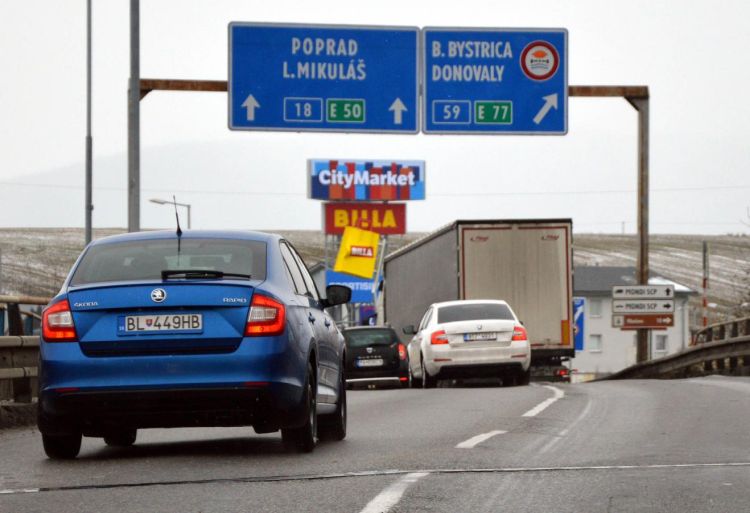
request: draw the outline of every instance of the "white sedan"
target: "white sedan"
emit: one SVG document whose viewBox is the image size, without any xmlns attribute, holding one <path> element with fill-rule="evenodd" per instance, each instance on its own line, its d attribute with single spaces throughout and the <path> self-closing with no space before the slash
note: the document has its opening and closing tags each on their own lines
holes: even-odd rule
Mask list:
<svg viewBox="0 0 750 513">
<path fill-rule="evenodd" d="M 526 330 L 508 304 L 500 300 L 460 300 L 432 304 L 426 311 L 418 328 L 411 325 L 403 328 L 404 333 L 413 336 L 408 346 L 410 381 L 421 384 L 423 388 L 435 387 L 439 379 L 482 377 L 500 377 L 504 384 L 518 384 L 525 385 L 529 383 L 531 354 Z"/>
</svg>

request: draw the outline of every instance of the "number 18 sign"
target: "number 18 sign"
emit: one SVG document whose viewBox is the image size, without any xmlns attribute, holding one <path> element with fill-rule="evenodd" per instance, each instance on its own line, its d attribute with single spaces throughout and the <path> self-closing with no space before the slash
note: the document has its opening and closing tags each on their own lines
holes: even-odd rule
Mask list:
<svg viewBox="0 0 750 513">
<path fill-rule="evenodd" d="M 372 27 L 246 23 L 230 23 L 229 28 L 229 128 L 236 130 L 265 130 L 417 133 L 418 129 L 418 44 L 419 30 L 415 27 Z"/>
</svg>

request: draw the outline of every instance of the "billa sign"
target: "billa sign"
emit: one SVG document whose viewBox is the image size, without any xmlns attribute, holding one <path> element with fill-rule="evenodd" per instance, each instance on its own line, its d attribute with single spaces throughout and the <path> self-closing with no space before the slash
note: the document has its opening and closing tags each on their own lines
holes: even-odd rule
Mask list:
<svg viewBox="0 0 750 513">
<path fill-rule="evenodd" d="M 323 200 L 364 201 L 401 201 L 425 199 L 425 161 L 329 160 L 309 159 L 308 163 L 309 173 L 309 198 Z"/>
<path fill-rule="evenodd" d="M 372 279 L 375 267 L 377 256 L 380 235 L 378 233 L 349 226 L 345 228 L 341 243 L 335 264 L 334 271 L 338 273 L 344 273 L 366 279 Z"/>
<path fill-rule="evenodd" d="M 331 235 L 338 235 L 343 234 L 344 229 L 349 226 L 372 231 L 385 235 L 406 234 L 406 204 L 343 203 L 324 203 L 324 219 L 325 233 Z"/>
</svg>

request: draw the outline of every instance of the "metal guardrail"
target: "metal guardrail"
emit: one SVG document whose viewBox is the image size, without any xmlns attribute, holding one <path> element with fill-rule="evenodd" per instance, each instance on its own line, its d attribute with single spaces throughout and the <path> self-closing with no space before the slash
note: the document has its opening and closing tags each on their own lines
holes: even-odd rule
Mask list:
<svg viewBox="0 0 750 513">
<path fill-rule="evenodd" d="M 695 333 L 690 347 L 681 352 L 650 361 L 639 363 L 609 376 L 603 379 L 669 379 L 702 376 L 711 374 L 750 375 L 750 318 L 743 318 L 708 326 Z"/>
<path fill-rule="evenodd" d="M 39 315 L 21 310 L 21 305 L 47 305 L 51 298 L 36 296 L 14 296 L 0 295 L 0 316 L 7 312 L 9 336 L 3 336 L 0 332 L 0 400 L 12 400 L 18 403 L 30 403 L 38 393 L 37 368 L 39 353 L 39 336 L 24 336 L 24 324 L 21 316 L 30 316 L 38 319 Z"/>
<path fill-rule="evenodd" d="M 30 403 L 38 390 L 37 375 L 37 367 L 39 355 L 39 336 L 2 336 L 0 340 L 0 400 L 12 400 L 19 403 Z"/>
<path fill-rule="evenodd" d="M 701 329 L 694 334 L 691 342 L 691 346 L 697 345 L 718 340 L 724 340 L 728 338 L 736 338 L 742 336 L 750 336 L 750 317 L 745 317 L 711 325 Z"/>
</svg>

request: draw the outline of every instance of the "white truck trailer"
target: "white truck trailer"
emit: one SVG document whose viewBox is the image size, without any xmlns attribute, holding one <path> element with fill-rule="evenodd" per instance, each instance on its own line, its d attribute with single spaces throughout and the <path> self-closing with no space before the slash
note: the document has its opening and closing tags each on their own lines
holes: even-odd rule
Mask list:
<svg viewBox="0 0 750 513">
<path fill-rule="evenodd" d="M 532 377 L 558 380 L 567 378 L 567 369 L 562 363 L 574 356 L 572 302 L 572 219 L 546 219 L 541 220 L 459 220 L 406 246 L 387 256 L 384 265 L 384 322 L 391 325 L 402 336 L 402 328 L 408 325 L 417 325 L 429 305 L 436 302 L 460 299 L 501 299 L 508 302 L 527 329 L 532 351 Z"/>
</svg>

